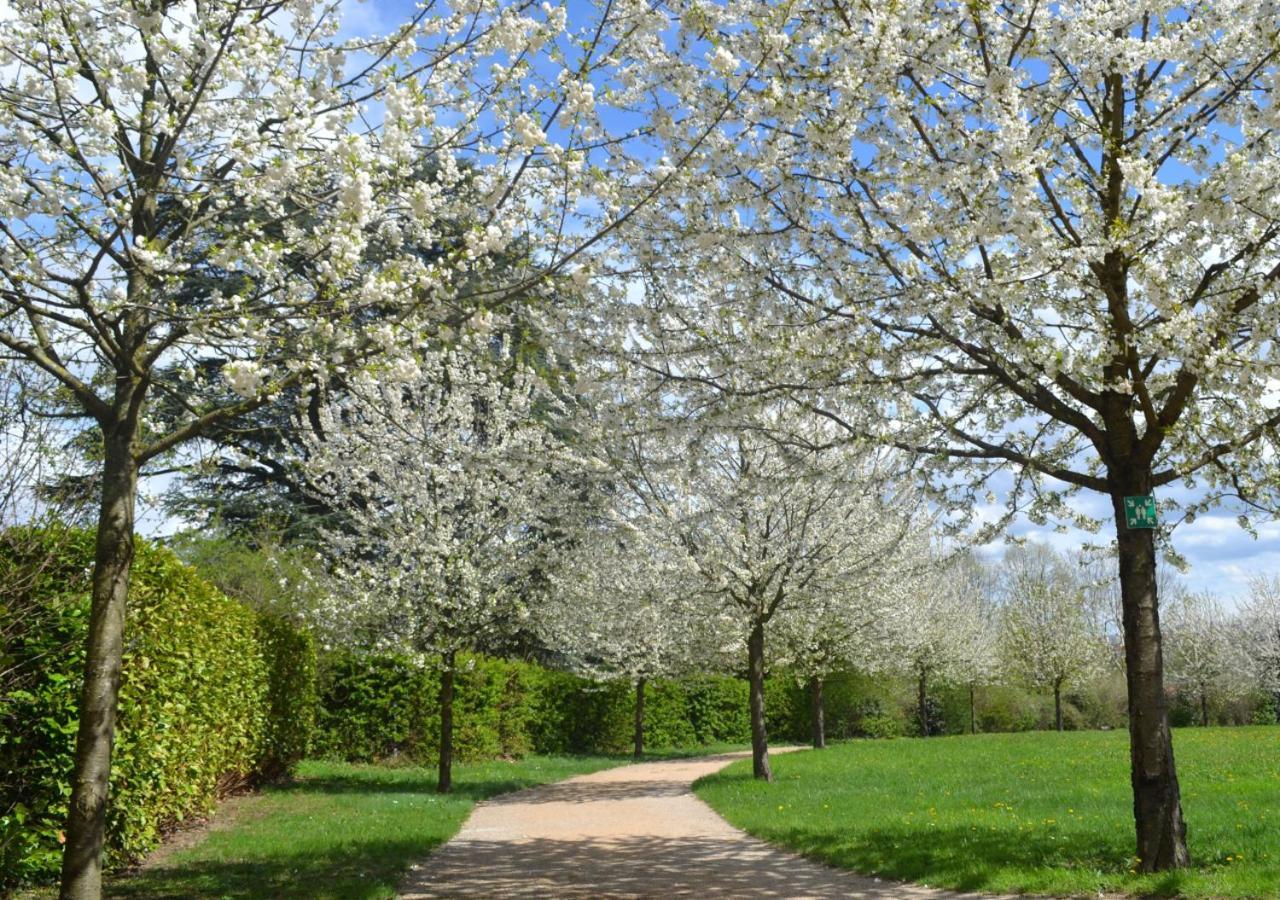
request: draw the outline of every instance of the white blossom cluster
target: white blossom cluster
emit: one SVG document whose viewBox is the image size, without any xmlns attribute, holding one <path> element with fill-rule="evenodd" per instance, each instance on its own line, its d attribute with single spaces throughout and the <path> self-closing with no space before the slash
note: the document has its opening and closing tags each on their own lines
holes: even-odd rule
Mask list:
<svg viewBox="0 0 1280 900">
<path fill-rule="evenodd" d="M 324 535 L 326 559 L 333 573 L 323 602 L 316 607 L 316 624 L 330 641 L 437 656 L 484 647 L 517 630 L 528 616 L 530 580 L 539 572 L 540 540 L 566 499 L 561 471 L 575 468 L 552 429 L 563 414 L 558 400 L 532 373 L 514 363 L 504 341 L 475 335 L 454 347 L 422 353 L 412 378 L 384 378 L 376 368 L 360 376 L 321 410 L 318 431 L 309 434 L 303 453 L 314 496 L 342 515 Z"/>
</svg>

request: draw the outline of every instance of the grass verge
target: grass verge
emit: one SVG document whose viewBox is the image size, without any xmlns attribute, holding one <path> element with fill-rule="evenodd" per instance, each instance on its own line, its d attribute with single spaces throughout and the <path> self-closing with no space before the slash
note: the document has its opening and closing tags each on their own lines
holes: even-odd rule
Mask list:
<svg viewBox="0 0 1280 900">
<path fill-rule="evenodd" d="M 138 900 L 207 897 L 232 898 L 390 898 L 408 866 L 454 835 L 476 802 L 494 795 L 606 768 L 629 760 L 616 757 L 542 757 L 518 761 L 454 765 L 454 793 L 437 796 L 434 769 L 412 767 L 397 768 L 318 761 L 303 762 L 295 780 L 234 801 L 227 821 L 218 820 L 203 838 L 189 848 L 164 851 L 159 862 L 108 882 L 106 896 Z"/>
<path fill-rule="evenodd" d="M 1280 726 L 1239 728 L 1179 729 L 1174 740 L 1194 867 L 1181 872 L 1147 875 L 1135 874 L 1127 735 L 1121 732 L 1043 733 L 851 742 L 822 751 L 780 755 L 772 759 L 776 780 L 772 785 L 753 781 L 748 760 L 697 782 L 695 792 L 733 824 L 757 836 L 815 858 L 859 872 L 965 890 L 1096 896 L 1099 891 L 1155 896 L 1280 898 Z"/>
</svg>

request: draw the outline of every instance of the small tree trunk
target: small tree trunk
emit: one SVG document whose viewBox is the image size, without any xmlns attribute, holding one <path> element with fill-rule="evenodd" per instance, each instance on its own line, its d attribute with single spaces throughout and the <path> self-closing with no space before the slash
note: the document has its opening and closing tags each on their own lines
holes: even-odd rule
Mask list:
<svg viewBox="0 0 1280 900">
<path fill-rule="evenodd" d="M 749 697 L 752 743 L 753 773 L 755 778 L 772 781 L 773 777 L 768 757 L 767 733 L 765 715 L 764 681 L 765 663 L 765 639 L 763 622 L 756 622 L 748 638 L 749 686 Z"/>
<path fill-rule="evenodd" d="M 1210 723 L 1209 718 L 1209 714 L 1207 690 L 1206 686 L 1201 685 L 1200 694 L 1201 718 L 1201 723 L 1202 727 L 1208 727 Z"/>
<path fill-rule="evenodd" d="M 929 729 L 927 705 L 927 670 L 921 669 L 918 675 L 918 689 L 917 693 L 919 726 L 922 737 L 929 737 Z"/>
<path fill-rule="evenodd" d="M 439 694 L 440 720 L 438 775 L 437 792 L 442 794 L 451 792 L 452 783 L 454 682 L 456 654 L 452 650 L 445 654 Z"/>
<path fill-rule="evenodd" d="M 969 686 L 970 722 L 970 734 L 976 734 L 976 688 L 975 684 L 971 682 Z"/>
<path fill-rule="evenodd" d="M 812 730 L 813 748 L 818 749 L 825 749 L 826 745 L 825 736 L 825 716 L 823 691 L 824 685 L 823 679 L 819 676 L 814 676 L 811 681 L 810 689 L 812 708 Z"/>
<path fill-rule="evenodd" d="M 61 900 L 97 900 L 101 895 L 101 868 L 111 760 L 120 683 L 127 595 L 134 550 L 134 524 L 138 476 L 134 447 L 137 432 L 136 415 L 131 409 L 126 420 L 104 431 L 104 458 L 102 470 L 102 490 L 91 585 L 91 606 L 70 799 L 65 832 L 60 891 Z"/>
<path fill-rule="evenodd" d="M 639 759 L 643 756 L 644 750 L 645 695 L 646 678 L 638 678 L 636 684 L 636 689 L 634 715 L 634 758 Z"/>
<path fill-rule="evenodd" d="M 1138 865 L 1141 872 L 1161 871 L 1189 866 L 1189 859 L 1163 681 L 1162 644 L 1158 611 L 1154 533 L 1148 529 L 1129 529 L 1125 523 L 1123 496 L 1149 493 L 1149 475 L 1123 484 L 1112 495 L 1118 541 L 1118 557 L 1122 604 L 1128 702 L 1131 769 Z"/>
<path fill-rule="evenodd" d="M 1063 732 L 1064 728 L 1061 695 L 1062 679 L 1055 679 L 1053 688 L 1054 694 L 1055 718 L 1055 728 L 1057 732 Z"/>
</svg>

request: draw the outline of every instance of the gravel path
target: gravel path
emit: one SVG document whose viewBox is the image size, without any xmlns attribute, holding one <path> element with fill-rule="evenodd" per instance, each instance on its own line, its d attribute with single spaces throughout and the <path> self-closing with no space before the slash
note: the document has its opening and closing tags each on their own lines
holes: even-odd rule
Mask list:
<svg viewBox="0 0 1280 900">
<path fill-rule="evenodd" d="M 689 760 L 661 761 L 624 766 L 498 797 L 477 805 L 458 835 L 413 869 L 402 888 L 404 898 L 656 898 L 660 897 L 781 898 L 848 898 L 928 900 L 969 896 L 855 875 L 776 849 L 732 827 L 691 792 L 692 782 L 745 755 L 734 753 Z"/>
</svg>

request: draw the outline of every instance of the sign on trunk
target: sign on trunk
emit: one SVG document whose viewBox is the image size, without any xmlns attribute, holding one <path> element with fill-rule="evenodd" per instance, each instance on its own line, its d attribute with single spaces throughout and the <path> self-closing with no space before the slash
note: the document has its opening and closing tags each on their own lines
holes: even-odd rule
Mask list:
<svg viewBox="0 0 1280 900">
<path fill-rule="evenodd" d="M 1126 526 L 1131 529 L 1154 529 L 1157 525 L 1156 501 L 1153 495 L 1124 497 L 1124 505 Z"/>
</svg>

